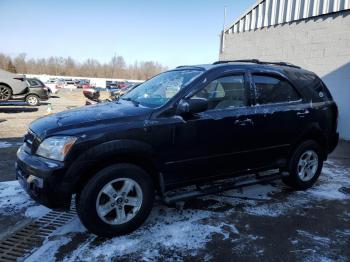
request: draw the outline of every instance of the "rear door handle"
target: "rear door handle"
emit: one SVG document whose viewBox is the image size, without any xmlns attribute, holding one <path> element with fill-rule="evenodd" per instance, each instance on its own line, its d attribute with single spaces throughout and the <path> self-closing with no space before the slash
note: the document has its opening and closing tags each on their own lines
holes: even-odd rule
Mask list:
<svg viewBox="0 0 350 262">
<path fill-rule="evenodd" d="M 243 120 L 235 120 L 235 125 L 245 126 L 245 125 L 249 124 L 253 125 L 253 123 L 252 119 L 245 119 Z"/>
</svg>

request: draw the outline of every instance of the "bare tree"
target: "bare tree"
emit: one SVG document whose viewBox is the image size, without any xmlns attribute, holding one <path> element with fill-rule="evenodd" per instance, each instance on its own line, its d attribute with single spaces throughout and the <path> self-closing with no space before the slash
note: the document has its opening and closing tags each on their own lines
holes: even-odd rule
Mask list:
<svg viewBox="0 0 350 262">
<path fill-rule="evenodd" d="M 12 59 L 8 55 L 0 53 L 0 68 L 7 70 L 16 71 L 20 73 L 45 74 L 54 75 L 64 75 L 71 76 L 92 77 L 116 78 L 127 79 L 146 79 L 167 69 L 158 62 L 150 61 L 138 62 L 136 61 L 132 64 L 127 64 L 122 56 L 113 55 L 109 63 L 101 63 L 95 59 L 90 58 L 81 63 L 78 62 L 70 57 L 65 58 L 52 56 L 48 58 L 40 58 L 36 59 L 32 58 L 28 59 L 25 53 L 22 53 Z"/>
<path fill-rule="evenodd" d="M 17 71 L 23 73 L 27 73 L 26 58 L 26 54 L 24 53 L 19 54 L 17 57 L 15 57 L 13 61 L 15 68 L 16 66 Z"/>
<path fill-rule="evenodd" d="M 11 58 L 8 62 L 6 69 L 8 71 L 13 73 L 17 73 L 17 72 L 16 68 L 12 62 Z"/>
</svg>

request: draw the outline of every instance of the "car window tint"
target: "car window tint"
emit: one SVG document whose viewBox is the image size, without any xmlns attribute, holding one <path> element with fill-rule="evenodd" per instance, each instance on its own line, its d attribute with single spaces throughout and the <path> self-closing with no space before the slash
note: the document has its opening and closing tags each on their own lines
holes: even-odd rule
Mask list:
<svg viewBox="0 0 350 262">
<path fill-rule="evenodd" d="M 299 95 L 296 92 L 292 86 L 285 80 L 270 76 L 264 75 L 253 75 L 253 80 L 255 84 L 256 92 L 256 104 L 267 104 L 274 103 L 287 102 L 296 101 L 300 99 Z"/>
<path fill-rule="evenodd" d="M 244 85 L 244 75 L 235 75 L 219 78 L 211 82 L 204 88 L 199 91 L 193 98 L 204 98 L 208 100 L 208 109 L 224 109 L 226 108 L 246 106 L 247 104 L 247 100 Z"/>
<path fill-rule="evenodd" d="M 31 87 L 32 86 L 40 86 L 41 85 L 39 81 L 35 79 L 28 79 L 28 81 Z"/>
<path fill-rule="evenodd" d="M 330 93 L 322 81 L 315 74 L 309 73 L 306 73 L 298 75 L 297 81 L 299 86 L 309 93 L 310 99 L 314 102 L 322 102 L 332 100 L 332 97 Z"/>
</svg>

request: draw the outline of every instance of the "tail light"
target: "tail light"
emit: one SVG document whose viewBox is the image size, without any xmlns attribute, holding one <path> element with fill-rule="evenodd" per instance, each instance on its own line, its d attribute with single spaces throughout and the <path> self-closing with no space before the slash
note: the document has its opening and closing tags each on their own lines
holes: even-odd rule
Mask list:
<svg viewBox="0 0 350 262">
<path fill-rule="evenodd" d="M 13 78 L 13 79 L 21 81 L 24 81 L 26 79 L 23 77 L 17 77 Z"/>
</svg>

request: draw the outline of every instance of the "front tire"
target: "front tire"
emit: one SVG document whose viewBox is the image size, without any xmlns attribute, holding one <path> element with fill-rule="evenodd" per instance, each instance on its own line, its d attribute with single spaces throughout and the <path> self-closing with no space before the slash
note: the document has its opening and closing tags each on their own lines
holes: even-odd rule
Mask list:
<svg viewBox="0 0 350 262">
<path fill-rule="evenodd" d="M 289 175 L 283 178 L 283 182 L 287 185 L 299 190 L 304 190 L 310 188 L 317 180 L 320 175 L 322 169 L 324 158 L 324 153 L 322 149 L 319 144 L 312 140 L 307 140 L 300 144 L 294 151 L 289 161 L 288 168 Z"/>
<path fill-rule="evenodd" d="M 8 101 L 11 97 L 12 96 L 12 92 L 11 88 L 8 88 L 10 87 L 4 85 L 0 85 L 0 101 Z"/>
<path fill-rule="evenodd" d="M 34 95 L 28 95 L 26 98 L 26 102 L 31 106 L 39 106 L 40 104 L 40 100 L 38 96 Z"/>
<path fill-rule="evenodd" d="M 93 233 L 99 236 L 110 237 L 127 234 L 138 228 L 147 218 L 153 206 L 154 196 L 155 189 L 151 178 L 147 172 L 135 165 L 129 164 L 116 164 L 107 167 L 97 173 L 86 185 L 78 196 L 76 202 L 78 215 L 81 221 L 86 228 Z"/>
</svg>

